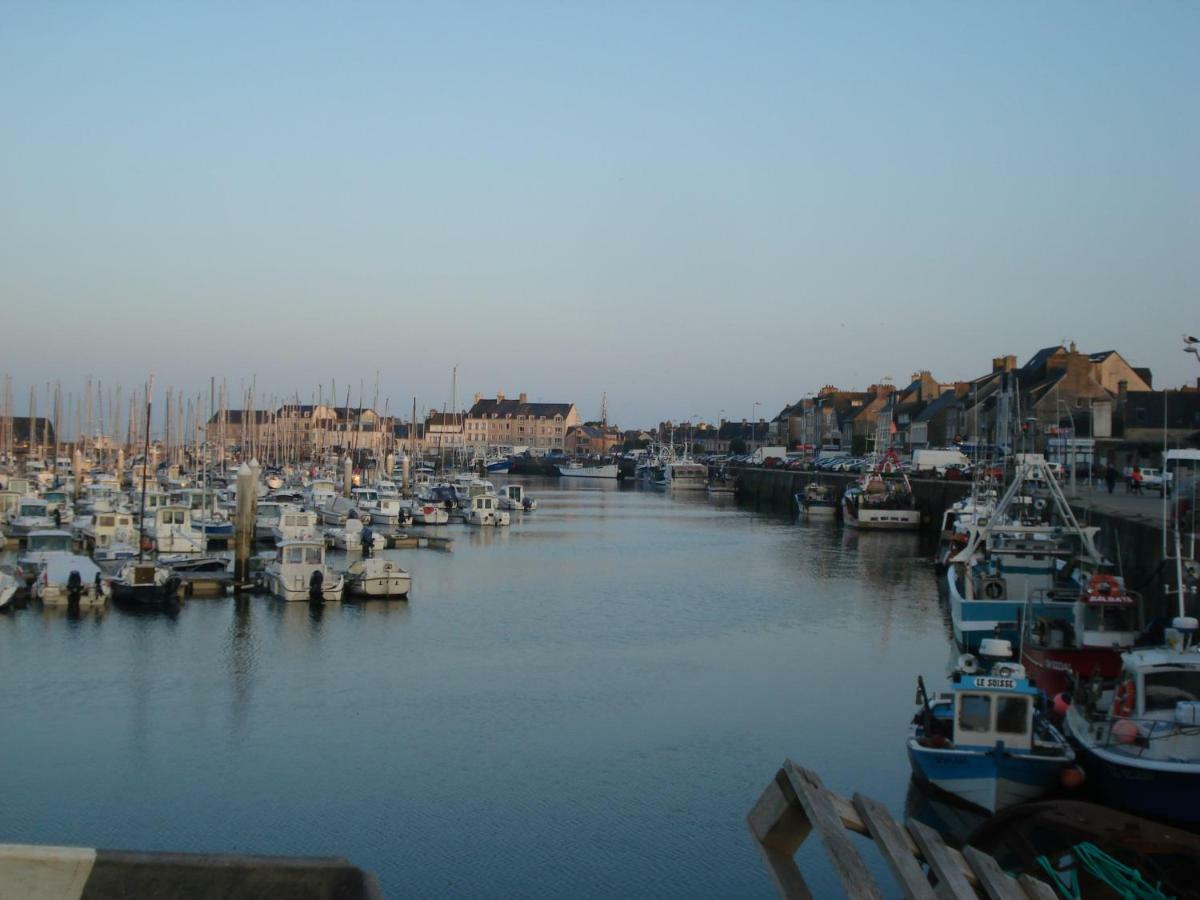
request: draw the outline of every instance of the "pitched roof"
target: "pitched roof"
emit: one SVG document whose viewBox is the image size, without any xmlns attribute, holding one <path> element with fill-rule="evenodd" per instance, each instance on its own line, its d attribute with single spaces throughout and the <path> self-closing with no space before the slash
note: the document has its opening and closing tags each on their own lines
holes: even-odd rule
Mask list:
<svg viewBox="0 0 1200 900">
<path fill-rule="evenodd" d="M 919 412 L 913 416 L 913 421 L 928 421 L 953 404 L 958 398 L 956 392 L 952 390 L 944 391 L 937 399 L 930 402 Z"/>
<path fill-rule="evenodd" d="M 501 418 L 521 416 L 539 418 L 553 418 L 557 415 L 566 418 L 575 404 L 569 403 L 533 403 L 510 399 L 498 400 L 494 398 L 477 400 L 467 414 L 472 418 L 487 418 L 496 417 Z"/>
</svg>

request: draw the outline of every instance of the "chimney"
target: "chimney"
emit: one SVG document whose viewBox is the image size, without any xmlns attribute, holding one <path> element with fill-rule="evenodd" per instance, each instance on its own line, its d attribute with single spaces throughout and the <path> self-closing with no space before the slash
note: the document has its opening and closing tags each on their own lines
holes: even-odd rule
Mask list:
<svg viewBox="0 0 1200 900">
<path fill-rule="evenodd" d="M 503 402 L 505 399 L 505 395 L 501 392 L 497 391 L 496 398 L 497 402 Z"/>
<path fill-rule="evenodd" d="M 474 394 L 474 399 L 473 404 L 477 404 L 481 401 L 482 397 L 481 393 L 478 392 Z"/>
<path fill-rule="evenodd" d="M 519 403 L 524 404 L 528 402 L 527 397 L 527 393 L 522 391 L 519 395 Z"/>
</svg>

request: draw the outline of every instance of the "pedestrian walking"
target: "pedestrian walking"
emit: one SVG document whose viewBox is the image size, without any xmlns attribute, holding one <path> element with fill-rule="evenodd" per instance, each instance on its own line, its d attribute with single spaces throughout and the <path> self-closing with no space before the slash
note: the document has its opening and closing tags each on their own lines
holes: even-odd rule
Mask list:
<svg viewBox="0 0 1200 900">
<path fill-rule="evenodd" d="M 1134 466 L 1131 478 L 1132 482 L 1132 492 L 1136 495 L 1140 495 L 1142 486 L 1142 476 L 1140 467 Z"/>
<path fill-rule="evenodd" d="M 1117 469 L 1110 463 L 1105 470 L 1104 476 L 1107 490 L 1110 495 L 1113 494 L 1117 477 Z"/>
</svg>

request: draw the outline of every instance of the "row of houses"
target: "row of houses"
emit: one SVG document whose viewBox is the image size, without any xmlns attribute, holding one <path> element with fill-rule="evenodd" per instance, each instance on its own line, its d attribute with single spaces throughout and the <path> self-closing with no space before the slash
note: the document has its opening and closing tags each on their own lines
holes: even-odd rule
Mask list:
<svg viewBox="0 0 1200 900">
<path fill-rule="evenodd" d="M 471 408 L 459 411 L 432 411 L 416 423 L 366 408 L 289 404 L 270 410 L 227 410 L 213 415 L 205 426 L 209 442 L 286 448 L 289 454 L 303 459 L 349 449 L 379 455 L 391 449 L 414 447 L 425 455 L 463 451 L 482 454 L 527 449 L 536 454 L 558 451 L 571 455 L 587 456 L 608 453 L 623 442 L 622 432 L 602 422 L 584 422 L 574 402 L 531 402 L 525 392 L 512 399 L 499 392 L 490 399 L 476 393 Z"/>
<path fill-rule="evenodd" d="M 966 445 L 1007 452 L 1040 451 L 1066 463 L 1073 452 L 1081 466 L 1096 463 L 1122 466 L 1153 457 L 1164 446 L 1200 446 L 1200 383 L 1171 390 L 1154 390 L 1150 369 L 1132 365 L 1115 349 L 1086 354 L 1073 344 L 1042 348 L 1021 366 L 1014 355 L 995 357 L 987 373 L 968 381 L 939 381 L 926 369 L 913 374 L 907 385 L 875 384 L 862 391 L 848 391 L 829 385 L 781 410 L 762 434 L 752 428 L 747 438 L 750 447 L 772 442 L 807 451 L 865 453 L 880 441 L 907 452 L 918 448 Z"/>
</svg>

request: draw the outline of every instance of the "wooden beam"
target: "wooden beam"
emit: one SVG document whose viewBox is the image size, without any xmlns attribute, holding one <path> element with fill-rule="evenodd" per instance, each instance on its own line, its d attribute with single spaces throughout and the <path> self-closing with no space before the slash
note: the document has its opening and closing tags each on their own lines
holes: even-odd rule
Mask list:
<svg viewBox="0 0 1200 900">
<path fill-rule="evenodd" d="M 812 900 L 813 896 L 795 862 L 794 855 L 800 845 L 811 831 L 811 827 L 800 808 L 792 802 L 780 783 L 783 773 L 782 769 L 767 787 L 747 817 L 747 825 L 759 849 L 779 896 L 793 900 Z"/>
<path fill-rule="evenodd" d="M 1044 882 L 1027 874 L 1022 874 L 1018 880 L 1020 885 L 1031 900 L 1059 900 L 1058 895 L 1054 889 Z"/>
<path fill-rule="evenodd" d="M 909 900 L 937 900 L 937 896 L 916 856 L 916 847 L 908 833 L 897 824 L 883 805 L 857 792 L 853 798 L 853 804 L 861 816 L 894 877 Z"/>
<path fill-rule="evenodd" d="M 967 864 L 961 853 L 945 844 L 940 834 L 929 826 L 910 818 L 905 825 L 926 862 L 938 881 L 937 889 L 939 896 L 961 900 L 976 900 L 977 895 L 973 885 L 979 879 Z"/>
<path fill-rule="evenodd" d="M 838 877 L 848 898 L 852 900 L 883 900 L 883 895 L 874 881 L 861 856 L 851 841 L 833 803 L 816 774 L 796 765 L 790 759 L 784 762 L 784 773 L 809 823 L 820 837 L 835 873 Z"/>
<path fill-rule="evenodd" d="M 1026 895 L 1016 880 L 1005 873 L 995 859 L 973 847 L 967 846 L 963 852 L 964 857 L 979 878 L 980 885 L 990 900 L 1027 900 Z"/>
</svg>

